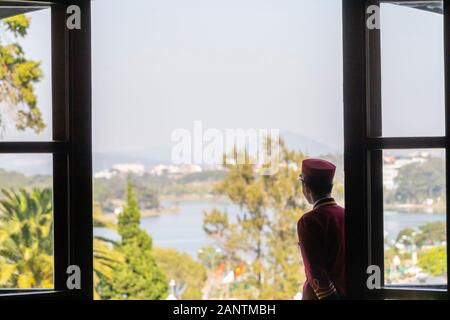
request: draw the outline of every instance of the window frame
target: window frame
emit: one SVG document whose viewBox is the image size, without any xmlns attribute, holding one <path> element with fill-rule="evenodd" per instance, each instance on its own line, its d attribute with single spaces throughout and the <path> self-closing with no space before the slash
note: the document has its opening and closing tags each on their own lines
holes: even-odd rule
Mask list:
<svg viewBox="0 0 450 320">
<path fill-rule="evenodd" d="M 2 6 L 23 7 L 37 5 L 49 6 L 51 10 L 52 101 L 52 141 L 38 142 L 0 142 L 0 154 L 7 153 L 27 154 L 34 153 L 45 153 L 53 155 L 53 209 L 54 241 L 54 289 L 0 289 L 0 299 L 23 298 L 50 298 L 67 297 L 89 299 L 93 299 L 93 232 L 92 209 L 92 174 L 91 65 L 90 0 L 76 1 L 81 10 L 81 30 L 67 30 L 66 25 L 66 9 L 71 4 L 67 1 L 6 1 L 0 0 L 0 11 Z M 67 277 L 66 270 L 69 265 L 79 265 L 81 272 L 81 289 L 69 290 L 66 285 Z"/>
<path fill-rule="evenodd" d="M 447 240 L 450 233 L 449 225 L 450 199 L 450 142 L 450 75 L 449 57 L 446 53 L 450 52 L 449 31 L 450 0 L 444 0 L 444 37 L 445 111 L 445 135 L 429 137 L 381 137 L 381 103 L 380 30 L 366 28 L 367 7 L 382 2 L 397 2 L 392 0 L 385 1 L 369 0 L 356 1 L 350 0 L 343 0 L 343 43 L 344 65 L 344 136 L 345 152 L 344 156 L 346 217 L 346 241 L 347 281 L 349 298 L 358 299 L 364 298 L 383 299 L 393 298 L 408 299 L 414 298 L 423 299 L 449 299 L 448 286 L 384 286 L 383 180 L 383 164 L 382 151 L 390 149 L 418 149 L 439 148 L 445 150 L 446 160 L 446 202 Z M 369 290 L 366 285 L 367 274 L 366 270 L 369 265 L 380 265 L 382 288 Z M 450 274 L 449 246 L 447 244 L 447 280 Z M 403 2 L 414 2 L 407 0 Z"/>
<path fill-rule="evenodd" d="M 43 298 L 70 297 L 86 299 L 93 299 L 93 234 L 92 211 L 92 156 L 90 6 L 90 0 L 76 1 L 81 9 L 82 29 L 68 31 L 65 25 L 67 1 L 0 1 L 0 6 L 8 5 L 23 6 L 41 4 L 52 6 L 52 104 L 53 142 L 0 142 L 0 153 L 53 153 L 54 231 L 54 289 L 48 290 L 0 290 L 0 298 Z M 445 148 L 446 160 L 447 238 L 450 233 L 449 223 L 450 201 L 449 183 L 450 179 L 450 69 L 449 56 L 445 54 L 445 136 L 435 137 L 381 137 L 376 133 L 380 131 L 381 117 L 379 101 L 380 75 L 375 67 L 380 52 L 367 49 L 379 46 L 379 31 L 368 33 L 366 26 L 366 8 L 373 0 L 343 0 L 344 105 L 345 169 L 346 207 L 347 281 L 349 298 L 449 298 L 449 288 L 389 287 L 376 290 L 368 290 L 365 284 L 367 266 L 380 261 L 383 250 L 382 232 L 376 233 L 372 230 L 383 230 L 381 215 L 382 211 L 382 192 L 382 162 L 381 153 L 383 149 L 434 148 Z M 81 267 L 81 290 L 68 290 L 66 284 L 66 267 L 72 263 Z M 450 0 L 444 0 L 444 52 L 450 52 Z M 447 266 L 450 265 L 449 245 L 447 247 Z M 446 268 L 449 278 L 450 268 Z M 368 61 L 370 68 L 366 68 Z"/>
</svg>

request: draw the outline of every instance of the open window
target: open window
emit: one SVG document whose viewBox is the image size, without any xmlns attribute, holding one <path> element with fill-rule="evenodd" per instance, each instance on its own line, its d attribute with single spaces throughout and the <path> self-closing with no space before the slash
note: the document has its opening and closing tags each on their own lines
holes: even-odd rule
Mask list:
<svg viewBox="0 0 450 320">
<path fill-rule="evenodd" d="M 90 21 L 89 1 L 77 1 L 81 11 L 81 30 L 70 30 L 66 27 L 67 7 L 63 1 L 0 1 L 0 59 L 2 63 L 0 75 L 0 103 L 2 132 L 0 136 L 0 171 L 3 178 L 0 187 L 4 191 L 0 197 L 1 242 L 0 247 L 0 296 L 43 297 L 68 296 L 86 298 L 92 298 L 92 242 L 91 135 L 90 111 L 91 105 L 90 64 Z M 69 290 L 66 280 L 73 270 L 68 267 L 74 265 L 79 267 L 80 289 Z M 20 245 L 16 240 L 21 237 Z M 39 219 L 39 225 L 34 224 Z"/>
<path fill-rule="evenodd" d="M 348 288 L 350 298 L 448 298 L 448 257 L 449 213 L 450 105 L 449 23 L 450 1 L 401 1 L 343 0 L 344 76 L 345 185 Z M 43 112 L 48 132 L 44 135 L 12 135 L 0 140 L 0 170 L 28 159 L 36 160 L 38 169 L 46 172 L 49 188 L 46 216 L 51 222 L 51 231 L 47 232 L 49 257 L 44 264 L 50 275 L 49 281 L 37 284 L 23 282 L 19 285 L 6 285 L 0 288 L 0 296 L 68 296 L 92 299 L 93 266 L 92 202 L 90 5 L 88 0 L 81 0 L 76 3 L 81 9 L 81 29 L 69 30 L 66 26 L 66 1 L 0 1 L 0 20 L 23 14 L 35 15 L 47 22 L 47 41 L 40 38 L 33 41 L 47 53 L 48 60 L 45 95 L 47 103 Z M 434 273 L 420 266 L 419 260 L 426 250 L 436 250 L 441 268 L 432 279 L 419 273 Z M 402 218 L 396 211 L 401 205 L 422 207 L 424 215 L 411 214 L 409 227 L 401 229 L 395 227 Z M 371 290 L 366 287 L 367 269 L 371 264 L 381 268 L 381 288 Z M 8 101 L 12 107 L 25 107 L 17 118 L 39 128 L 39 119 L 26 104 Z M 81 273 L 80 289 L 67 290 L 67 268 L 72 265 L 79 266 Z M 380 28 L 367 29 L 368 7 L 374 5 L 380 9 Z M 411 186 L 423 185 L 419 195 L 407 189 Z M 400 193 L 397 188 L 403 183 L 400 174 L 408 178 Z M 438 206 L 445 212 L 437 216 L 432 212 Z M 12 261 L 5 257 L 2 267 Z M 426 234 L 437 230 L 437 237 Z M 0 78 L 0 86 L 8 83 Z"/>
<path fill-rule="evenodd" d="M 344 117 L 345 145 L 347 258 L 349 295 L 354 298 L 435 298 L 448 297 L 448 269 L 449 159 L 449 63 L 448 59 L 449 1 L 344 1 L 343 10 L 344 36 Z M 365 281 L 368 277 L 367 268 L 372 265 L 379 266 L 380 272 L 381 288 L 369 289 Z M 374 18 L 378 20 L 369 27 L 368 20 Z"/>
</svg>

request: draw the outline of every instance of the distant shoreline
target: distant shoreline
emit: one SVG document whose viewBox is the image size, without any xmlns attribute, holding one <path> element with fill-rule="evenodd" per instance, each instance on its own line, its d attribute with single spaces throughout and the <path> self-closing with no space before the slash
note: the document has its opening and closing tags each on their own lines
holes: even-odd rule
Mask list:
<svg viewBox="0 0 450 320">
<path fill-rule="evenodd" d="M 156 217 L 164 215 L 179 213 L 179 208 L 175 206 L 170 206 L 172 207 L 166 207 L 154 209 L 141 210 L 141 216 L 142 218 L 151 217 Z M 104 213 L 102 219 L 106 221 L 107 222 L 111 222 L 115 223 L 117 220 L 118 215 L 117 215 L 113 213 Z"/>
<path fill-rule="evenodd" d="M 162 208 L 153 209 L 141 210 L 141 217 L 152 217 L 164 215 L 177 213 L 179 212 L 179 208 L 175 206 L 170 206 L 172 207 L 160 207 Z"/>
<path fill-rule="evenodd" d="M 204 201 L 225 202 L 230 202 L 228 198 L 224 196 L 217 196 L 210 194 L 186 194 L 181 196 L 169 195 L 161 196 L 160 199 L 161 201 L 170 202 L 175 204 L 181 202 L 187 202 Z"/>
<path fill-rule="evenodd" d="M 384 208 L 390 210 L 397 210 L 402 212 L 415 213 L 420 213 L 441 214 L 445 214 L 445 206 L 441 205 L 434 205 L 412 204 L 386 204 L 385 203 Z"/>
<path fill-rule="evenodd" d="M 166 203 L 166 206 L 153 209 L 141 209 L 141 218 L 156 217 L 180 213 L 179 204 L 189 202 L 203 202 L 226 203 L 231 203 L 227 197 L 208 194 L 187 194 L 183 195 L 167 195 L 161 196 L 160 201 Z M 383 209 L 391 211 L 397 211 L 405 213 L 418 214 L 424 213 L 433 214 L 445 214 L 445 207 L 441 205 L 406 204 L 385 204 Z M 105 221 L 115 223 L 117 220 L 117 215 L 113 213 L 104 213 L 103 217 Z"/>
<path fill-rule="evenodd" d="M 226 197 L 214 196 L 209 194 L 205 196 L 205 195 L 188 194 L 181 196 L 165 196 L 160 198 L 161 202 L 168 202 L 171 204 L 168 206 L 152 209 L 140 209 L 142 218 L 163 216 L 164 215 L 176 214 L 181 210 L 178 206 L 179 203 L 188 202 L 214 202 L 227 203 L 231 202 Z M 117 218 L 117 215 L 113 213 L 103 213 L 103 219 L 108 222 L 116 222 Z"/>
</svg>

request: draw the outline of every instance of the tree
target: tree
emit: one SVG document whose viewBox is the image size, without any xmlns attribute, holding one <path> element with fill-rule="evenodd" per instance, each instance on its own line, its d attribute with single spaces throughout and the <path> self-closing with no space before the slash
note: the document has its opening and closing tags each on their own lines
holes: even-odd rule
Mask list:
<svg viewBox="0 0 450 320">
<path fill-rule="evenodd" d="M 0 110 L 0 128 L 4 128 L 5 124 L 5 116 L 11 117 L 15 122 L 18 130 L 33 129 L 36 133 L 40 133 L 46 127 L 42 117 L 42 113 L 38 107 L 34 84 L 42 79 L 43 73 L 40 67 L 40 62 L 27 59 L 23 50 L 18 40 L 26 36 L 30 23 L 30 19 L 24 15 L 19 15 L 12 17 L 0 20 L 0 28 L 7 32 L 0 34 L 0 103 L 6 107 Z M 19 104 L 23 106 L 18 108 Z"/>
<path fill-rule="evenodd" d="M 414 238 L 415 241 L 418 246 L 431 245 L 436 244 L 440 244 L 446 241 L 446 223 L 442 221 L 432 222 L 419 227 L 419 232 L 417 232 Z"/>
<path fill-rule="evenodd" d="M 50 188 L 42 189 L 35 188 L 31 192 L 21 188 L 17 193 L 13 190 L 2 190 L 4 197 L 0 202 L 0 284 L 4 287 L 27 288 L 51 288 L 53 284 L 53 220 L 52 193 Z M 110 280 L 112 271 L 122 260 L 120 254 L 109 245 L 107 240 L 96 237 L 94 241 L 94 281 L 96 290 L 100 279 Z M 110 226 L 101 221 L 98 211 L 94 209 L 94 226 Z M 94 293 L 96 298 L 99 298 L 97 289 Z"/>
<path fill-rule="evenodd" d="M 395 182 L 398 186 L 395 192 L 395 200 L 400 202 L 407 203 L 422 204 L 428 199 L 432 199 L 437 200 L 444 197 L 445 191 L 445 173 L 443 169 L 445 166 L 444 159 L 435 157 L 429 159 L 423 163 L 411 163 L 403 166 L 399 169 Z"/>
<path fill-rule="evenodd" d="M 301 196 L 301 185 L 298 181 L 298 176 L 300 172 L 300 164 L 305 157 L 302 153 L 289 150 L 281 140 L 278 170 L 274 175 L 260 175 L 252 164 L 226 165 L 227 171 L 225 179 L 217 185 L 216 192 L 227 197 L 242 208 L 242 214 L 239 214 L 237 223 L 229 223 L 227 212 L 222 212 L 216 209 L 205 214 L 204 221 L 204 228 L 207 233 L 216 239 L 218 245 L 226 255 L 228 268 L 233 269 L 244 258 L 250 262 L 250 267 L 238 285 L 235 294 L 243 298 L 284 299 L 291 299 L 299 289 L 304 276 L 300 267 L 299 253 L 297 247 L 296 224 L 303 212 L 305 204 Z M 244 152 L 240 156 L 248 160 L 248 155 Z M 239 156 L 234 149 L 235 157 Z M 268 140 L 268 144 L 276 142 Z"/>
<path fill-rule="evenodd" d="M 165 299 L 168 292 L 168 286 L 166 278 L 164 274 L 157 265 L 152 253 L 152 239 L 145 231 L 140 228 L 140 213 L 137 201 L 130 181 L 128 181 L 127 204 L 123 212 L 119 215 L 118 224 L 118 232 L 121 237 L 121 242 L 117 245 L 117 249 L 122 253 L 124 259 L 124 263 L 114 270 L 111 279 L 109 283 L 102 281 L 101 288 L 102 298 L 111 299 L 148 299 L 152 300 Z"/>
<path fill-rule="evenodd" d="M 239 216 L 237 225 L 228 223 L 227 213 L 214 210 L 205 214 L 204 221 L 204 229 L 206 233 L 216 238 L 219 243 L 227 254 L 228 261 L 226 266 L 233 269 L 233 264 L 240 260 L 240 253 L 251 255 L 252 259 L 252 267 L 253 271 L 250 275 L 247 281 L 252 288 L 260 289 L 263 281 L 262 277 L 263 241 L 263 228 L 268 222 L 266 198 L 264 192 L 262 179 L 258 179 L 252 164 L 231 165 L 227 165 L 228 171 L 225 179 L 217 185 L 216 192 L 225 196 L 245 210 L 243 214 Z M 248 157 L 245 153 L 244 157 Z"/>
<path fill-rule="evenodd" d="M 53 244 L 52 230 L 53 226 L 52 219 L 52 193 L 50 189 L 33 189 L 32 193 L 22 189 L 18 192 L 3 190 L 4 199 L 0 200 L 0 284 L 4 287 L 27 288 L 51 288 L 53 284 Z"/>
<path fill-rule="evenodd" d="M 123 199 L 126 197 L 127 189 L 126 177 L 119 176 L 115 176 L 110 179 L 94 179 L 94 200 L 104 209 L 112 210 L 115 206 L 114 202 L 117 199 Z M 152 181 L 156 179 L 148 175 L 141 176 L 143 177 L 135 176 L 130 176 L 128 177 L 132 182 L 134 191 L 139 202 L 141 209 L 154 209 L 160 207 L 159 194 L 159 189 L 163 186 L 156 181 Z"/>
<path fill-rule="evenodd" d="M 396 238 L 397 243 L 398 242 L 402 241 L 403 237 L 407 237 L 412 238 L 414 237 L 412 236 L 416 234 L 416 231 L 412 228 L 408 227 L 401 230 L 398 234 Z"/>
<path fill-rule="evenodd" d="M 109 283 L 113 280 L 112 278 L 114 270 L 118 268 L 120 264 L 124 262 L 123 255 L 119 251 L 114 249 L 110 244 L 111 244 L 109 240 L 100 238 L 98 237 L 94 237 L 93 245 L 94 249 L 93 251 L 94 259 L 94 299 L 101 299 L 101 283 Z"/>
<path fill-rule="evenodd" d="M 115 250 L 113 246 L 115 242 L 101 237 L 95 236 L 93 243 L 93 253 L 94 275 L 93 273 L 94 281 L 94 299 L 101 299 L 101 283 L 110 283 L 112 280 L 113 271 L 118 268 L 124 261 L 123 256 L 118 250 Z M 105 221 L 99 205 L 94 202 L 93 211 L 93 221 L 94 227 L 105 227 L 114 229 L 114 225 L 107 221 Z"/>
<path fill-rule="evenodd" d="M 153 253 L 157 263 L 163 269 L 170 280 L 175 280 L 177 287 L 177 292 L 181 292 L 181 299 L 190 300 L 198 300 L 202 298 L 202 289 L 206 280 L 206 269 L 199 263 L 193 260 L 188 254 L 179 252 L 174 249 L 163 248 L 155 247 Z"/>
<path fill-rule="evenodd" d="M 299 165 L 306 157 L 303 153 L 289 150 L 282 142 L 281 144 L 280 165 L 277 174 L 270 176 L 263 176 L 266 190 L 269 201 L 269 205 L 273 211 L 273 217 L 269 222 L 267 236 L 268 252 L 267 265 L 268 263 L 267 278 L 261 292 L 261 298 L 268 299 L 292 299 L 299 290 L 300 284 L 305 279 L 304 270 L 300 266 L 300 258 L 297 244 L 298 242 L 296 230 L 297 222 L 306 207 L 302 194 L 301 184 L 298 179 L 301 169 Z"/>
<path fill-rule="evenodd" d="M 425 251 L 420 254 L 418 264 L 423 271 L 436 276 L 445 274 L 447 269 L 446 246 L 438 246 Z"/>
</svg>

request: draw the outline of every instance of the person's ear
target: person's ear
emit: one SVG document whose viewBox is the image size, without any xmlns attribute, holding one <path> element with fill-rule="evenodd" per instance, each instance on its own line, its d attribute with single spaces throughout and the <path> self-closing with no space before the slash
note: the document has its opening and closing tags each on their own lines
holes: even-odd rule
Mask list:
<svg viewBox="0 0 450 320">
<path fill-rule="evenodd" d="M 304 184 L 306 185 L 304 185 L 305 191 L 309 196 L 310 192 L 310 187 L 309 189 L 308 185 Z"/>
<path fill-rule="evenodd" d="M 304 182 L 302 186 L 303 190 L 303 193 L 304 195 L 307 199 L 309 201 L 310 194 L 310 190 L 308 186 L 307 186 Z"/>
</svg>

